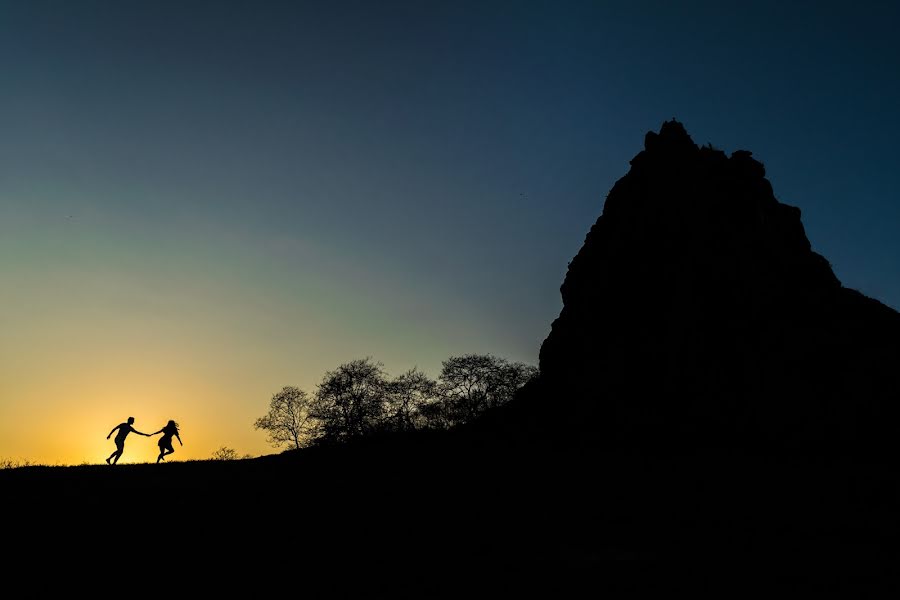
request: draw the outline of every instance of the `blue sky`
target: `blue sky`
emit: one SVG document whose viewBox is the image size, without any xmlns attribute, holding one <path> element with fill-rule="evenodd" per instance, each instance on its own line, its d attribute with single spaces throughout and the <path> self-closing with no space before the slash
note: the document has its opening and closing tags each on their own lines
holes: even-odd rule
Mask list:
<svg viewBox="0 0 900 600">
<path fill-rule="evenodd" d="M 745 3 L 735 8 L 716 3 L 482 2 L 35 2 L 0 2 L 0 253 L 2 325 L 9 334 L 0 403 L 18 407 L 53 390 L 65 373 L 78 373 L 74 398 L 96 398 L 98 413 L 119 414 L 107 366 L 171 401 L 174 410 L 196 401 L 198 420 L 211 418 L 215 397 L 225 403 L 222 441 L 258 452 L 263 435 L 243 431 L 282 384 L 313 388 L 325 370 L 360 356 L 373 356 L 395 373 L 417 365 L 435 374 L 443 357 L 464 352 L 488 352 L 531 363 L 561 306 L 557 288 L 613 183 L 626 172 L 647 131 L 676 116 L 696 140 L 725 150 L 748 149 L 764 163 L 778 199 L 801 208 L 808 237 L 846 285 L 900 308 L 900 77 L 897 3 Z M 191 400 L 178 391 L 199 386 Z M 71 400 L 59 400 L 58 411 L 70 410 Z"/>
</svg>

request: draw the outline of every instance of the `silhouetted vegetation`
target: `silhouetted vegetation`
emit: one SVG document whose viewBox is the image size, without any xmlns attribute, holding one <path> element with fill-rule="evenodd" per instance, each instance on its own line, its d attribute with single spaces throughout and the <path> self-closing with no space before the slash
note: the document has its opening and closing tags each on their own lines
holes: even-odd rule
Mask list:
<svg viewBox="0 0 900 600">
<path fill-rule="evenodd" d="M 746 153 L 697 148 L 679 123 L 649 135 L 629 174 L 618 182 L 562 285 L 564 308 L 541 349 L 541 370 L 481 354 L 446 359 L 436 381 L 415 368 L 393 379 L 372 359 L 355 360 L 326 373 L 314 396 L 289 387 L 274 395 L 267 415 L 256 421 L 274 444 L 298 448 L 320 441 L 352 441 L 232 463 L 233 451 L 223 446 L 210 461 L 176 464 L 166 470 L 147 466 L 0 469 L 5 514 L 29 518 L 6 529 L 7 546 L 30 561 L 91 559 L 95 571 L 109 572 L 100 552 L 84 551 L 99 540 L 98 523 L 131 535 L 136 515 L 142 532 L 177 532 L 195 555 L 231 558 L 235 548 L 250 548 L 220 581 L 235 590 L 234 575 L 244 574 L 263 593 L 274 576 L 290 588 L 326 597 L 590 596 L 618 576 L 611 598 L 634 596 L 635 586 L 648 584 L 649 598 L 681 591 L 667 575 L 656 579 L 617 565 L 597 576 L 603 560 L 652 559 L 674 563 L 694 591 L 715 577 L 727 577 L 724 597 L 756 580 L 709 567 L 724 558 L 739 565 L 864 562 L 895 580 L 900 489 L 894 443 L 900 387 L 900 314 L 839 284 L 824 259 L 811 251 L 796 210 L 776 202 L 761 165 Z M 148 535 L 139 564 L 155 566 L 172 552 L 172 537 Z M 429 583 L 410 594 L 385 594 L 384 581 L 407 583 L 424 573 Z M 500 578 L 494 590 L 480 583 L 450 594 L 447 587 L 469 574 Z M 549 588 L 535 594 L 535 578 L 551 572 Z M 884 444 L 884 452 L 860 452 L 867 442 Z M 346 593 L 351 580 L 366 587 L 362 594 Z M 151 491 L 178 490 L 173 502 Z M 829 589 L 816 573 L 811 590 Z M 324 594 L 308 592 L 317 581 L 328 587 Z M 586 590 L 573 574 L 590 575 Z"/>
<path fill-rule="evenodd" d="M 235 460 L 239 459 L 237 451 L 231 448 L 225 447 L 227 446 L 223 446 L 213 452 L 212 459 L 222 461 Z"/>
<path fill-rule="evenodd" d="M 326 373 L 318 388 L 310 414 L 319 422 L 322 440 L 332 442 L 349 440 L 373 433 L 383 428 L 385 420 L 385 411 L 387 403 L 388 383 L 381 364 L 373 362 L 369 359 L 360 359 L 343 364 L 334 370 Z"/>
<path fill-rule="evenodd" d="M 429 429 L 445 430 L 471 421 L 487 410 L 510 402 L 517 390 L 538 374 L 535 367 L 521 363 L 512 363 L 491 355 L 470 354 L 450 358 L 443 362 L 438 381 L 432 380 L 416 367 L 390 380 L 382 364 L 367 358 L 348 362 L 325 374 L 313 397 L 296 387 L 285 387 L 271 399 L 269 414 L 256 420 L 255 427 L 268 431 L 270 443 L 277 447 L 283 445 L 299 448 L 318 442 L 337 443 L 363 438 L 376 433 L 405 432 Z"/>
<path fill-rule="evenodd" d="M 488 409 L 499 407 L 509 402 L 520 388 L 537 375 L 538 371 L 535 367 L 521 363 L 510 363 L 502 359 L 489 355 L 468 354 L 463 356 L 452 357 L 443 362 L 440 377 L 438 406 L 439 418 L 442 425 L 452 426 L 464 424 L 472 421 Z"/>
<path fill-rule="evenodd" d="M 417 368 L 413 368 L 389 382 L 387 388 L 384 427 L 393 431 L 409 431 L 424 428 L 430 426 L 426 410 L 428 406 L 434 404 L 438 395 L 438 384 Z"/>
<path fill-rule="evenodd" d="M 303 390 L 292 386 L 286 386 L 271 398 L 268 414 L 257 419 L 254 424 L 254 428 L 265 430 L 268 434 L 268 440 L 273 446 L 278 447 L 285 445 L 295 448 L 300 448 L 305 446 L 316 437 L 317 423 L 312 417 L 310 411 L 312 400 Z"/>
</svg>

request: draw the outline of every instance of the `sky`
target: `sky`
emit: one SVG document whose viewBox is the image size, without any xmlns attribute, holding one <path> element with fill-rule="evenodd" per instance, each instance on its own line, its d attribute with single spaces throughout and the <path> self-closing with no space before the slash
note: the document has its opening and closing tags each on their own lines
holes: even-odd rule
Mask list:
<svg viewBox="0 0 900 600">
<path fill-rule="evenodd" d="M 356 358 L 373 357 L 393 376 L 416 365 L 434 377 L 448 356 L 480 352 L 536 364 L 540 345 L 561 307 L 559 285 L 614 182 L 625 174 L 647 131 L 675 116 L 698 142 L 729 151 L 748 149 L 764 164 L 778 200 L 801 208 L 808 237 L 846 285 L 900 309 L 900 48 L 898 3 L 506 2 L 0 1 L 0 458 L 54 464 L 100 463 L 115 448 L 105 435 L 130 415 L 139 431 L 156 432 L 171 417 L 181 424 L 184 447 L 175 446 L 174 460 L 207 458 L 222 445 L 253 456 L 275 452 L 253 425 L 280 387 L 293 384 L 313 393 L 326 371 Z M 132 435 L 121 463 L 154 460 L 155 442 Z"/>
</svg>

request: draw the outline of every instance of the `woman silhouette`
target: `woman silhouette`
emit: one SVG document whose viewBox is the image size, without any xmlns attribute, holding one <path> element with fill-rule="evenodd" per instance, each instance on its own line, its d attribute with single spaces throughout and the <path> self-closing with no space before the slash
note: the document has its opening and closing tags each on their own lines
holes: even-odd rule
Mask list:
<svg viewBox="0 0 900 600">
<path fill-rule="evenodd" d="M 183 446 L 183 444 L 179 434 L 178 424 L 173 420 L 169 420 L 167 424 L 160 430 L 148 435 L 155 435 L 159 433 L 164 434 L 157 443 L 160 449 L 160 453 L 157 459 L 157 464 L 160 460 L 164 460 L 165 455 L 174 453 L 174 450 L 172 446 L 172 437 L 173 435 L 178 438 L 179 444 Z"/>
</svg>

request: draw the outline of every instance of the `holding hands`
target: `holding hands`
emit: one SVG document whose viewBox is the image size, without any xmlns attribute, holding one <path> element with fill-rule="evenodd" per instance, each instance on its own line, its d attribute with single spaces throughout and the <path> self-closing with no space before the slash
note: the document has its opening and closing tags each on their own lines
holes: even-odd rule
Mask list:
<svg viewBox="0 0 900 600">
<path fill-rule="evenodd" d="M 126 422 L 122 423 L 113 428 L 107 436 L 107 440 L 117 431 L 119 432 L 116 438 L 116 442 L 117 450 L 106 459 L 107 464 L 116 464 L 124 449 L 124 443 L 126 436 L 130 433 L 134 433 L 142 436 L 149 437 L 162 433 L 163 435 L 159 441 L 160 453 L 157 458 L 157 462 L 163 461 L 165 456 L 174 453 L 172 445 L 172 437 L 176 437 L 182 447 L 183 443 L 180 437 L 178 425 L 174 420 L 169 420 L 165 426 L 156 432 L 150 433 L 141 432 L 133 428 L 134 418 L 130 416 Z"/>
</svg>

